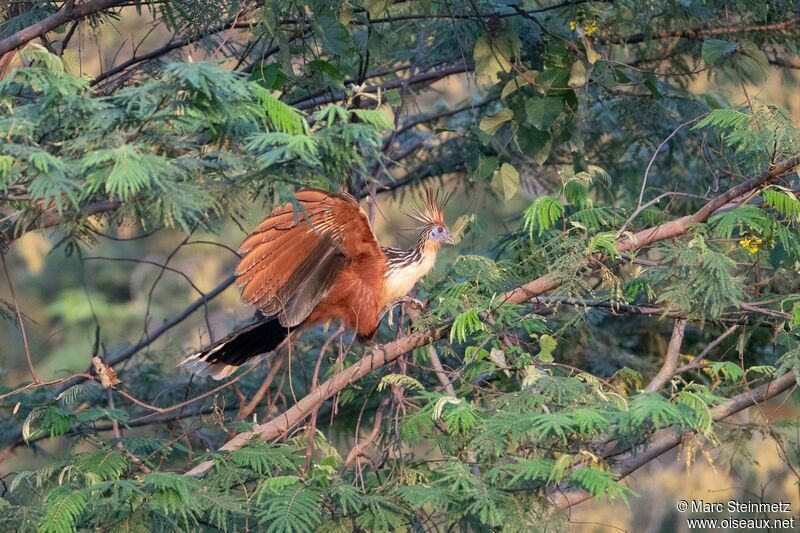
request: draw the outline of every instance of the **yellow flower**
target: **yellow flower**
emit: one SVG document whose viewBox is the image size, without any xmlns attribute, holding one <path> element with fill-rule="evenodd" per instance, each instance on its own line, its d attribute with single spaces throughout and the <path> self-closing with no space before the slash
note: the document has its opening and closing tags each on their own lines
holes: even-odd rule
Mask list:
<svg viewBox="0 0 800 533">
<path fill-rule="evenodd" d="M 576 25 L 575 21 L 571 20 L 569 22 L 569 26 L 570 30 L 574 31 L 576 29 Z"/>
<path fill-rule="evenodd" d="M 598 28 L 597 22 L 595 21 L 590 21 L 585 27 L 584 25 L 584 30 L 586 35 L 591 35 L 597 32 Z"/>
<path fill-rule="evenodd" d="M 760 245 L 762 245 L 764 241 L 760 238 L 755 236 L 749 236 L 747 237 L 743 237 L 739 242 L 740 245 L 748 250 L 752 254 L 758 253 Z"/>
</svg>

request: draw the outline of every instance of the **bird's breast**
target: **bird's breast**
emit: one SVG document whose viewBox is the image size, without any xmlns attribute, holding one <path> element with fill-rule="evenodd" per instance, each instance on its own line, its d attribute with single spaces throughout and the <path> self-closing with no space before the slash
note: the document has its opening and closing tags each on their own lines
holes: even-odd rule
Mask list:
<svg viewBox="0 0 800 533">
<path fill-rule="evenodd" d="M 387 271 L 381 308 L 393 300 L 407 295 L 412 289 L 418 280 L 428 273 L 433 267 L 435 260 L 435 254 L 428 253 L 421 256 L 420 260 Z"/>
</svg>

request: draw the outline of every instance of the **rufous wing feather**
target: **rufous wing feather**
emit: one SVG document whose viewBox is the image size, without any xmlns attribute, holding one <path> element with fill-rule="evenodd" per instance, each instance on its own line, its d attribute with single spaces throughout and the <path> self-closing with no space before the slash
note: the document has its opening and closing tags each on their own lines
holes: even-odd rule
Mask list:
<svg viewBox="0 0 800 533">
<path fill-rule="evenodd" d="M 274 209 L 245 240 L 240 248 L 241 259 L 236 269 L 237 285 L 244 287 L 242 295 L 243 300 L 256 306 L 267 316 L 277 315 L 284 326 L 292 327 L 302 323 L 329 290 L 340 270 L 346 265 L 359 261 L 382 258 L 383 254 L 363 211 L 352 196 L 340 193 L 331 193 L 318 189 L 304 189 L 295 193 L 295 200 Z"/>
</svg>

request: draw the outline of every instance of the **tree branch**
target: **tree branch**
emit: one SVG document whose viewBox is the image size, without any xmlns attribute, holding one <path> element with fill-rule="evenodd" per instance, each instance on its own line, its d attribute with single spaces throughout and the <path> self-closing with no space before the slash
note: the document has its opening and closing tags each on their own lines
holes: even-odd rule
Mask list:
<svg viewBox="0 0 800 533">
<path fill-rule="evenodd" d="M 100 74 L 91 81 L 90 85 L 94 86 L 107 79 L 137 64 L 157 58 L 167 54 L 172 51 L 194 43 L 217 33 L 234 29 L 245 29 L 250 27 L 254 24 L 248 22 L 242 23 L 234 23 L 232 20 L 227 23 L 207 30 L 201 33 L 169 42 L 161 47 L 146 53 L 136 56 L 136 55 Z M 273 47 L 267 52 L 270 54 L 278 51 L 279 47 Z"/>
<path fill-rule="evenodd" d="M 796 28 L 800 21 L 794 19 L 778 23 L 748 26 L 729 26 L 717 28 L 698 28 L 686 30 L 679 30 L 662 32 L 657 34 L 649 35 L 642 33 L 635 34 L 608 42 L 607 44 L 631 44 L 654 40 L 659 40 L 673 38 L 681 38 L 699 40 L 703 40 L 707 37 L 720 36 L 726 36 L 731 34 L 761 32 L 762 31 L 784 31 Z"/>
<path fill-rule="evenodd" d="M 93 0 L 75 6 L 73 2 L 65 2 L 64 6 L 59 11 L 32 25 L 22 29 L 0 41 L 0 56 L 18 48 L 31 41 L 51 31 L 68 22 L 88 16 L 119 5 L 125 3 L 126 0 Z"/>
<path fill-rule="evenodd" d="M 57 225 L 72 217 L 96 215 L 116 210 L 123 205 L 122 201 L 109 199 L 96 202 L 87 206 L 79 213 L 68 213 L 60 214 L 54 210 L 47 213 L 38 226 L 35 221 L 22 228 L 22 220 L 21 215 L 11 218 L 11 223 L 7 228 L 0 233 L 6 246 L 16 240 L 27 232 L 36 227 L 43 229 L 49 228 Z"/>
<path fill-rule="evenodd" d="M 630 452 L 623 458 L 616 461 L 612 467 L 612 471 L 617 475 L 617 479 L 625 478 L 639 468 L 680 444 L 686 432 L 676 428 L 665 428 L 656 432 L 644 447 L 637 451 Z M 773 381 L 751 390 L 740 394 L 729 399 L 711 410 L 713 421 L 718 422 L 745 409 L 764 402 L 782 393 L 796 385 L 795 375 L 790 372 Z M 592 498 L 591 494 L 582 489 L 574 488 L 549 491 L 548 496 L 551 503 L 561 509 L 565 509 Z"/>
<path fill-rule="evenodd" d="M 354 382 L 364 377 L 376 369 L 395 360 L 415 348 L 442 337 L 444 325 L 438 329 L 418 332 L 384 345 L 372 349 L 354 365 L 336 374 L 300 400 L 285 412 L 266 423 L 258 426 L 252 431 L 240 433 L 220 448 L 221 451 L 232 451 L 242 448 L 254 437 L 259 437 L 265 440 L 271 440 L 284 434 L 329 399 Z M 200 475 L 213 466 L 213 461 L 209 460 L 199 464 L 187 472 L 187 475 Z"/>
<path fill-rule="evenodd" d="M 107 359 L 107 364 L 112 367 L 130 358 L 144 348 L 150 345 L 162 335 L 185 320 L 197 309 L 203 306 L 209 301 L 216 297 L 231 285 L 235 279 L 235 275 L 230 275 L 213 289 L 197 299 L 178 314 L 174 316 L 163 324 L 149 335 L 115 357 Z M 56 394 L 61 394 L 67 389 L 80 383 L 86 380 L 86 377 L 79 376 L 74 379 L 64 383 L 58 390 Z"/>
<path fill-rule="evenodd" d="M 233 451 L 245 446 L 249 440 L 255 437 L 271 440 L 281 436 L 297 425 L 325 401 L 334 396 L 355 381 L 364 377 L 376 369 L 395 360 L 405 353 L 441 338 L 450 321 L 448 321 L 435 328 L 414 333 L 384 345 L 373 347 L 354 365 L 338 373 L 300 400 L 293 406 L 280 415 L 248 432 L 241 433 L 222 446 L 219 451 Z M 694 214 L 638 232 L 633 238 L 624 238 L 617 241 L 617 249 L 621 252 L 629 252 L 662 240 L 678 236 L 688 231 L 690 224 L 704 221 L 716 211 L 737 197 L 747 193 L 768 182 L 792 172 L 800 159 L 800 155 L 796 155 L 759 176 L 746 181 L 711 200 Z M 506 293 L 500 302 L 518 304 L 557 287 L 561 284 L 561 273 L 554 271 Z M 213 460 L 207 460 L 188 471 L 186 475 L 201 475 L 213 466 Z M 588 260 L 583 267 L 589 265 Z"/>
<path fill-rule="evenodd" d="M 686 322 L 686 318 L 678 318 L 675 322 L 665 358 L 664 362 L 660 370 L 645 388 L 644 390 L 648 392 L 657 392 L 675 375 L 680 354 L 680 350 L 683 340 L 685 332 Z"/>
<path fill-rule="evenodd" d="M 370 94 L 401 87 L 404 85 L 414 85 L 433 82 L 452 75 L 473 71 L 474 65 L 467 63 L 455 65 L 428 72 L 411 77 L 388 81 L 384 83 L 368 86 L 360 92 Z M 340 92 L 320 97 L 305 98 L 291 102 L 289 103 L 298 109 L 303 110 L 338 101 L 345 100 L 346 94 Z"/>
</svg>

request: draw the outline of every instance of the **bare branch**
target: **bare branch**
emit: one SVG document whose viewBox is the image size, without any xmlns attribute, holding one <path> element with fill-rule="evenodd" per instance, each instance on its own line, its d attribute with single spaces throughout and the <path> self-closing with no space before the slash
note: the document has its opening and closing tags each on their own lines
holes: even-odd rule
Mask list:
<svg viewBox="0 0 800 533">
<path fill-rule="evenodd" d="M 24 227 L 21 226 L 22 220 L 19 215 L 12 218 L 9 226 L 4 230 L 0 234 L 6 246 L 16 240 L 27 232 L 36 228 L 40 229 L 44 229 L 56 226 L 72 218 L 82 216 L 91 216 L 113 211 L 119 208 L 123 205 L 121 201 L 117 200 L 102 200 L 87 206 L 79 213 L 59 213 L 53 210 L 44 215 L 40 223 L 31 223 Z"/>
<path fill-rule="evenodd" d="M 679 30 L 662 32 L 657 34 L 649 35 L 642 33 L 635 34 L 608 42 L 607 44 L 631 44 L 654 40 L 659 40 L 675 38 L 680 38 L 696 40 L 703 40 L 708 37 L 721 36 L 726 36 L 731 34 L 748 33 L 771 31 L 785 31 L 797 28 L 799 20 L 794 19 L 778 23 L 748 26 L 728 26 L 716 28 L 698 28 L 686 30 Z"/>
<path fill-rule="evenodd" d="M 232 274 L 213 289 L 194 301 L 181 312 L 170 319 L 148 336 L 144 338 L 134 345 L 115 357 L 108 360 L 107 363 L 111 366 L 116 365 L 130 358 L 144 348 L 150 345 L 162 335 L 185 320 L 196 310 L 217 296 L 230 286 L 234 281 L 235 277 Z M 56 394 L 61 394 L 66 390 L 80 383 L 87 381 L 85 375 L 79 375 L 62 384 L 58 389 Z"/>
<path fill-rule="evenodd" d="M 81 18 L 124 4 L 127 0 L 92 0 L 75 6 L 73 2 L 66 2 L 60 10 L 44 19 L 13 34 L 0 41 L 0 56 L 18 48 L 36 38 L 40 37 L 66 23 Z"/>
<path fill-rule="evenodd" d="M 706 346 L 691 362 L 677 369 L 676 374 L 684 373 L 700 366 L 705 356 L 718 346 L 721 342 L 736 331 L 739 327 L 739 325 L 734 325 L 729 328 L 713 341 Z"/>
<path fill-rule="evenodd" d="M 456 394 L 455 389 L 452 383 L 448 378 L 437 352 L 433 344 L 428 344 L 428 355 L 431 363 L 431 367 L 433 368 L 437 378 L 448 395 L 455 396 Z"/>
<path fill-rule="evenodd" d="M 430 83 L 452 75 L 473 71 L 474 65 L 467 63 L 447 67 L 406 78 L 388 81 L 384 83 L 366 87 L 361 92 L 370 94 L 402 87 L 404 85 L 416 85 L 426 83 Z M 290 104 L 298 109 L 303 110 L 338 101 L 345 99 L 346 95 L 342 92 L 316 98 L 302 99 Z"/>
<path fill-rule="evenodd" d="M 685 333 L 686 319 L 680 318 L 675 322 L 665 358 L 664 362 L 660 370 L 647 386 L 643 389 L 648 392 L 654 392 L 658 391 L 675 375 L 681 347 Z"/>
</svg>

